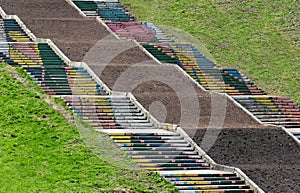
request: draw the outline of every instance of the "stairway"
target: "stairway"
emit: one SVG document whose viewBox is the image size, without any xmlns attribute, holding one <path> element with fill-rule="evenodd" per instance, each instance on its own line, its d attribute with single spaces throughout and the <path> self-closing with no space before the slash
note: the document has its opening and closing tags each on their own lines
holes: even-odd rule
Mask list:
<svg viewBox="0 0 300 193">
<path fill-rule="evenodd" d="M 156 58 L 160 61 L 164 63 L 172 63 L 176 64 L 180 67 L 205 89 L 208 90 L 221 93 L 226 93 L 230 95 L 262 95 L 265 93 L 263 91 L 255 86 L 253 82 L 252 82 L 244 76 L 239 73 L 237 69 L 233 68 L 219 68 L 200 53 L 201 52 L 190 44 L 142 44 L 144 48 Z"/>
<path fill-rule="evenodd" d="M 206 90 L 221 93 L 225 93 L 241 104 L 244 108 L 249 109 L 248 105 L 236 99 L 239 99 L 243 96 L 260 96 L 265 97 L 266 93 L 255 85 L 250 79 L 243 75 L 235 68 L 219 68 L 211 61 L 204 56 L 197 48 L 190 44 L 177 44 L 170 40 L 166 34 L 156 26 L 154 24 L 145 22 L 129 22 L 129 20 L 124 22 L 106 22 L 107 26 L 117 35 L 122 38 L 133 39 L 141 43 L 144 48 L 158 60 L 164 63 L 172 63 L 177 65 L 181 68 L 203 88 Z M 263 117 L 256 114 L 252 114 L 265 123 L 283 126 L 298 139 L 300 139 L 299 123 L 298 117 L 294 114 L 287 117 L 276 118 L 263 115 Z M 103 2 L 103 6 L 108 9 L 114 9 L 116 5 L 124 9 L 117 1 L 108 0 Z M 99 14 L 102 19 L 107 20 L 100 14 Z M 146 26 L 149 30 L 145 30 Z M 151 37 L 151 32 L 153 33 Z"/>
<path fill-rule="evenodd" d="M 97 130 L 108 129 L 153 129 L 152 125 L 147 119 L 143 113 L 126 97 L 122 96 L 101 96 L 97 97 L 95 96 L 91 97 L 87 96 L 74 96 L 70 97 L 66 96 L 64 99 L 69 107 L 85 122 Z"/>
<path fill-rule="evenodd" d="M 279 126 L 283 126 L 289 131 L 297 138 L 300 140 L 300 107 L 288 97 L 268 96 L 237 96 L 233 98 L 238 102 L 250 112 L 254 115 L 262 122 L 266 124 L 276 125 Z"/>
<path fill-rule="evenodd" d="M 233 173 L 216 170 L 200 156 L 188 142 L 181 136 L 177 133 L 168 131 L 155 129 L 147 131 L 143 130 L 133 131 L 135 132 L 107 131 L 112 140 L 123 150 L 127 152 L 130 157 L 141 167 L 149 171 L 155 171 L 159 173 L 176 186 L 181 193 L 202 192 L 253 192 L 247 184 Z"/>
<path fill-rule="evenodd" d="M 1 16 L 0 18 L 0 41 L 3 42 L 29 42 L 33 41 L 31 39 L 25 32 L 17 22 L 16 20 L 12 19 L 3 19 Z"/>
<path fill-rule="evenodd" d="M 74 4 L 80 9 L 81 9 L 83 13 L 87 16 L 100 16 L 103 20 L 107 21 L 118 22 L 125 22 L 134 21 L 135 19 L 129 13 L 121 4 L 119 1 L 111 0 L 104 0 L 106 1 L 101 0 L 87 1 L 83 1 L 73 0 Z"/>
<path fill-rule="evenodd" d="M 162 172 L 165 177 L 169 180 L 182 192 L 253 192 L 248 185 L 235 174 L 231 172 L 223 172 L 219 170 L 215 170 L 213 166 L 208 163 L 180 134 L 173 131 L 162 130 L 154 126 L 148 119 L 145 114 L 134 105 L 128 97 L 124 96 L 64 96 L 63 98 L 71 110 L 80 117 L 86 123 L 95 129 L 101 132 L 107 133 L 120 149 L 126 151 L 131 158 L 136 162 L 138 166 L 149 171 Z M 203 175 L 212 178 L 202 178 Z"/>
<path fill-rule="evenodd" d="M 248 183 L 244 181 L 234 172 L 226 172 L 219 170 L 198 152 L 194 146 L 189 142 L 178 132 L 161 129 L 155 124 L 149 120 L 149 116 L 140 108 L 126 95 L 108 95 L 106 90 L 102 89 L 103 85 L 99 85 L 88 71 L 82 67 L 68 66 L 65 62 L 52 48 L 48 43 L 36 42 L 23 42 L 23 38 L 17 38 L 13 40 L 21 42 L 0 42 L 0 50 L 4 60 L 13 66 L 22 67 L 43 90 L 48 94 L 63 98 L 71 110 L 97 131 L 107 133 L 115 143 L 121 149 L 127 152 L 130 157 L 142 168 L 151 171 L 157 172 L 169 180 L 183 193 L 188 192 L 253 192 Z"/>
<path fill-rule="evenodd" d="M 86 16 L 98 16 L 97 9 L 97 4 L 93 1 L 73 1 L 75 5 L 83 11 Z"/>
<path fill-rule="evenodd" d="M 65 62 L 55 53 L 48 43 L 30 42 L 4 42 L 0 44 L 0 54 L 3 61 L 13 66 L 21 67 L 28 72 L 31 77 L 47 94 L 52 95 L 106 95 L 106 91 L 104 91 L 101 87 L 87 71 L 87 70 L 81 67 L 73 67 L 67 66 Z"/>
<path fill-rule="evenodd" d="M 108 133 L 112 140 L 123 150 L 127 152 L 130 157 L 142 168 L 152 171 L 169 171 L 168 175 L 171 176 L 175 174 L 179 176 L 178 171 L 182 171 L 189 170 L 183 176 L 197 176 L 198 170 L 210 170 L 206 172 L 202 172 L 202 176 L 222 176 L 224 175 L 233 176 L 235 180 L 220 180 L 214 182 L 199 179 L 194 179 L 190 182 L 187 178 L 183 182 L 184 178 L 175 180 L 167 177 L 183 192 L 197 192 L 191 190 L 211 189 L 215 192 L 232 191 L 237 188 L 239 192 L 253 192 L 234 173 L 225 173 L 215 170 L 211 171 L 213 168 L 190 146 L 182 136 L 174 132 L 157 129 L 148 121 L 143 113 L 138 110 L 128 98 L 124 97 L 107 96 L 91 97 L 67 96 L 63 98 L 67 103 L 69 107 L 87 123 L 96 129 L 102 132 Z M 219 186 L 207 186 L 210 184 Z"/>
<path fill-rule="evenodd" d="M 152 23 L 146 22 L 106 22 L 107 26 L 122 39 L 130 39 L 135 40 L 139 42 L 151 42 L 162 43 L 171 42 L 171 41 L 165 33 L 160 30 L 157 26 Z"/>
<path fill-rule="evenodd" d="M 235 175 L 229 172 L 223 172 L 212 170 L 210 170 L 210 173 L 204 172 L 206 173 L 199 172 L 199 171 L 195 173 L 191 172 L 174 172 L 170 174 L 166 172 L 158 172 L 163 176 L 172 183 L 183 193 L 252 193 L 253 191 L 249 189 L 248 185 L 245 185 L 244 181 Z"/>
</svg>

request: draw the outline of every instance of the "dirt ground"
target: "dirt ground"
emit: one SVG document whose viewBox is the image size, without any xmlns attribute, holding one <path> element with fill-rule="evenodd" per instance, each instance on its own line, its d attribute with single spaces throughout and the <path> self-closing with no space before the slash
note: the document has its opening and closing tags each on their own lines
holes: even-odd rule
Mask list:
<svg viewBox="0 0 300 193">
<path fill-rule="evenodd" d="M 86 61 L 99 77 L 111 88 L 116 91 L 132 92 L 140 103 L 160 120 L 182 126 L 199 145 L 203 146 L 202 142 L 206 127 L 215 128 L 222 128 L 217 140 L 207 153 L 218 163 L 239 167 L 255 182 L 267 192 L 299 192 L 300 160 L 299 146 L 280 129 L 267 127 L 258 124 L 249 116 L 222 95 L 205 92 L 198 88 L 180 71 L 171 65 L 161 65 L 152 60 L 137 47 L 134 43 L 108 38 L 109 34 L 104 27 L 97 23 L 95 19 L 88 19 L 81 17 L 77 11 L 64 0 L 0 0 L 0 6 L 9 14 L 18 15 L 32 32 L 38 37 L 52 39 L 57 46 L 73 61 Z M 152 104 L 161 104 L 167 113 L 162 117 L 159 111 L 151 111 Z"/>
<path fill-rule="evenodd" d="M 107 30 L 98 24 L 96 20 L 84 18 L 80 16 L 78 11 L 72 7 L 64 0 L 53 0 L 49 1 L 45 0 L 20 0 L 16 1 L 12 0 L 0 0 L 0 4 L 7 14 L 18 15 L 28 28 L 39 38 L 50 38 L 72 61 L 81 61 L 88 50 L 98 41 L 108 35 Z"/>
<path fill-rule="evenodd" d="M 292 193 L 298 193 L 300 189 L 300 166 L 299 168 L 300 153 L 299 146 L 287 135 L 281 129 L 269 128 L 260 129 L 256 128 L 248 129 L 223 129 L 216 142 L 212 148 L 207 153 L 216 161 L 222 164 L 234 166 L 241 169 L 264 190 L 267 192 L 276 192 L 281 193 L 285 192 Z M 197 144 L 202 144 L 203 138 L 206 131 L 205 129 L 198 129 L 193 138 Z"/>
</svg>

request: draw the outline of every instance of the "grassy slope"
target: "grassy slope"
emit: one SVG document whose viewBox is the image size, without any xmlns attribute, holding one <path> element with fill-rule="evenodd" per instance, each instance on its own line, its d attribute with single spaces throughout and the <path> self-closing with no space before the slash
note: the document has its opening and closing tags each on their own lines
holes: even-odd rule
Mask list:
<svg viewBox="0 0 300 193">
<path fill-rule="evenodd" d="M 300 103 L 300 26 L 300 5 L 299 0 L 284 0 L 274 1 L 262 0 L 258 1 L 224 0 L 209 1 L 199 0 L 153 0 L 149 1 L 137 0 L 121 0 L 140 20 L 153 22 L 157 24 L 165 25 L 179 28 L 191 34 L 203 43 L 206 48 L 210 51 L 219 66 L 230 67 L 236 67 L 243 73 L 253 80 L 258 86 L 262 88 L 270 94 L 290 96 L 299 103 Z"/>
<path fill-rule="evenodd" d="M 10 67 L 0 63 L 0 92 L 1 96 L 0 101 L 0 161 L 0 192 L 96 192 L 120 192 L 112 189 L 125 189 L 134 192 L 175 192 L 173 186 L 155 174 L 150 175 L 143 172 L 130 169 L 132 163 L 127 157 L 119 156 L 118 159 L 119 163 L 115 163 L 106 153 L 113 152 L 112 155 L 122 154 L 107 138 L 81 126 L 79 130 L 73 126 L 69 126 L 68 122 L 59 112 L 55 110 L 41 99 L 45 97 L 39 88 L 34 83 L 27 79 L 16 79 L 17 73 Z M 83 139 L 89 143 L 88 147 L 83 143 Z M 85 133 L 82 137 L 78 134 L 83 131 Z M 19 70 L 23 77 L 27 74 Z M 92 146 L 98 146 L 91 150 Z"/>
</svg>

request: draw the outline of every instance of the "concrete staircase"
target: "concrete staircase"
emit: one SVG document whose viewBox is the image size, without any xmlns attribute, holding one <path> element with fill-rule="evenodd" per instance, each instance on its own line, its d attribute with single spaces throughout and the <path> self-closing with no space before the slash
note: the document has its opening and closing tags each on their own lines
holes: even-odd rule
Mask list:
<svg viewBox="0 0 300 193">
<path fill-rule="evenodd" d="M 290 132 L 300 141 L 300 107 L 294 101 L 287 97 L 269 96 L 237 96 L 233 98 L 253 114 L 263 123 L 272 125 L 283 126 Z"/>
<path fill-rule="evenodd" d="M 157 26 L 152 23 L 148 22 L 106 22 L 107 26 L 122 39 L 130 39 L 135 40 L 139 42 L 149 42 L 162 43 L 166 43 L 171 42 L 171 41 L 165 33 L 160 30 Z"/>
<path fill-rule="evenodd" d="M 199 190 L 206 192 L 253 192 L 250 187 L 245 181 L 232 172 L 226 172 L 214 168 L 185 138 L 179 133 L 173 130 L 164 130 L 157 127 L 149 121 L 147 115 L 141 110 L 126 96 L 115 96 L 64 96 L 63 98 L 71 110 L 80 117 L 86 123 L 95 129 L 101 132 L 107 133 L 120 149 L 126 151 L 131 158 L 136 162 L 138 166 L 144 169 L 161 173 L 165 177 L 169 180 L 182 192 L 199 192 Z"/>
<path fill-rule="evenodd" d="M 100 16 L 103 20 L 107 21 L 118 22 L 123 22 L 134 21 L 134 17 L 131 16 L 127 10 L 123 7 L 119 1 L 111 0 L 103 0 L 85 1 L 81 1 L 75 0 L 74 3 L 79 9 L 81 9 L 86 16 Z"/>
<path fill-rule="evenodd" d="M 194 146 L 187 141 L 184 136 L 174 130 L 167 130 L 161 129 L 149 121 L 149 117 L 131 101 L 129 97 L 123 96 L 64 96 L 63 98 L 71 110 L 80 117 L 86 123 L 95 129 L 101 132 L 107 133 L 120 149 L 126 151 L 131 158 L 136 162 L 138 166 L 144 169 L 161 173 L 165 177 L 169 180 L 182 192 L 253 192 L 249 185 L 233 172 L 226 172 L 217 169 L 211 164 L 196 150 Z M 211 178 L 202 178 L 206 176 Z"/>
<path fill-rule="evenodd" d="M 16 20 L 12 19 L 3 19 L 1 16 L 0 18 L 0 41 L 3 42 L 28 42 L 32 41 L 30 37 L 28 36 L 17 22 Z"/>
<path fill-rule="evenodd" d="M 57 55 L 48 43 L 34 42 L 2 42 L 0 45 L 0 55 L 2 56 L 2 60 L 13 66 L 23 67 L 28 73 L 47 94 L 52 95 L 70 95 L 74 94 L 87 95 L 101 95 L 106 94 L 99 84 L 88 74 L 87 70 L 81 67 L 73 67 L 67 66 L 65 62 Z"/>
<path fill-rule="evenodd" d="M 247 110 L 250 106 L 238 100 L 235 100 L 243 96 L 248 96 L 267 97 L 266 93 L 255 85 L 251 80 L 241 73 L 235 68 L 218 68 L 215 63 L 206 58 L 198 49 L 191 44 L 179 44 L 169 38 L 165 33 L 152 23 L 142 22 L 133 22 L 129 20 L 121 21 L 117 15 L 110 15 L 109 22 L 99 11 L 96 15 L 101 17 L 109 29 L 118 36 L 123 39 L 125 38 L 137 41 L 147 50 L 148 54 L 152 55 L 155 59 L 163 63 L 170 63 L 178 65 L 181 69 L 197 83 L 202 89 L 215 92 L 228 94 L 235 102 L 240 103 L 240 107 L 244 109 L 249 114 L 255 117 L 263 123 L 279 126 L 283 126 L 289 132 L 293 135 L 297 142 L 300 143 L 299 137 L 300 133 L 299 128 L 298 117 L 294 114 L 287 117 L 274 118 L 266 116 L 262 117 Z M 125 8 L 116 0 L 108 0 L 100 3 L 107 9 L 113 10 L 117 7 L 125 12 Z M 80 2 L 73 0 L 77 7 L 85 14 L 87 14 L 84 7 L 96 4 L 99 5 L 99 1 L 80 1 Z M 296 109 L 299 109 L 298 105 L 291 101 L 294 105 Z"/>
<path fill-rule="evenodd" d="M 169 180 L 182 192 L 262 192 L 247 176 L 237 169 L 215 164 L 182 130 L 172 128 L 166 129 L 162 124 L 157 122 L 153 117 L 138 104 L 130 94 L 121 93 L 110 95 L 111 91 L 104 85 L 100 82 L 85 64 L 77 65 L 66 60 L 66 57 L 52 44 L 44 40 L 23 43 L 15 42 L 0 42 L 0 50 L 4 60 L 14 66 L 22 67 L 37 83 L 43 89 L 50 95 L 63 98 L 71 109 L 88 124 L 96 130 L 106 133 L 114 140 L 115 144 L 128 153 L 137 164 L 139 166 L 144 169 L 157 172 Z M 24 38 L 16 39 L 14 40 L 23 42 Z"/>
</svg>

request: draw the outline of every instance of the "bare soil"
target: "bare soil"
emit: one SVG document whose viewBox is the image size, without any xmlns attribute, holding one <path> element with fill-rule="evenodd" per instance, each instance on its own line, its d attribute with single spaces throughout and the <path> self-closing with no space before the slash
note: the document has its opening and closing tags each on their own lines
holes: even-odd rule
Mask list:
<svg viewBox="0 0 300 193">
<path fill-rule="evenodd" d="M 7 14 L 18 15 L 26 26 L 39 38 L 50 38 L 72 61 L 81 61 L 86 53 L 93 46 L 101 39 L 105 37 L 109 34 L 106 29 L 97 22 L 96 19 L 90 19 L 80 16 L 78 11 L 67 3 L 65 0 L 24 0 L 20 1 L 0 0 L 0 4 L 1 6 Z"/>
<path fill-rule="evenodd" d="M 120 41 L 115 39 L 106 40 L 110 33 L 94 19 L 82 18 L 77 11 L 64 0 L 0 0 L 0 6 L 9 14 L 18 15 L 32 32 L 38 37 L 49 38 L 73 61 L 79 61 L 84 60 L 87 53 L 91 53 L 91 47 L 93 49 L 92 62 L 88 63 L 98 76 L 113 90 L 120 91 L 132 92 L 141 104 L 148 110 L 153 102 L 160 101 L 164 106 L 167 112 L 165 122 L 181 125 L 199 145 L 202 145 L 203 137 L 208 126 L 222 129 L 218 138 L 208 153 L 218 163 L 239 167 L 255 182 L 267 192 L 299 192 L 300 160 L 299 146 L 285 133 L 281 129 L 263 126 L 258 124 L 247 114 L 222 95 L 205 92 L 198 88 L 180 71 L 171 65 L 163 65 L 156 63 L 131 42 Z M 112 52 L 118 53 L 111 57 Z M 159 114 L 153 114 L 159 119 Z M 192 117 L 199 117 L 197 121 Z"/>
<path fill-rule="evenodd" d="M 276 192 L 281 193 L 285 192 L 292 193 L 298 193 L 300 189 L 300 166 L 299 168 L 300 152 L 299 145 L 295 142 L 282 130 L 278 128 L 267 128 L 261 129 L 257 128 L 231 129 L 226 128 L 222 130 L 216 142 L 208 152 L 208 153 L 213 159 L 221 164 L 229 165 L 237 167 L 241 169 L 264 190 L 267 192 Z M 197 144 L 202 144 L 203 138 L 206 131 L 205 129 L 198 129 L 193 138 Z"/>
</svg>

